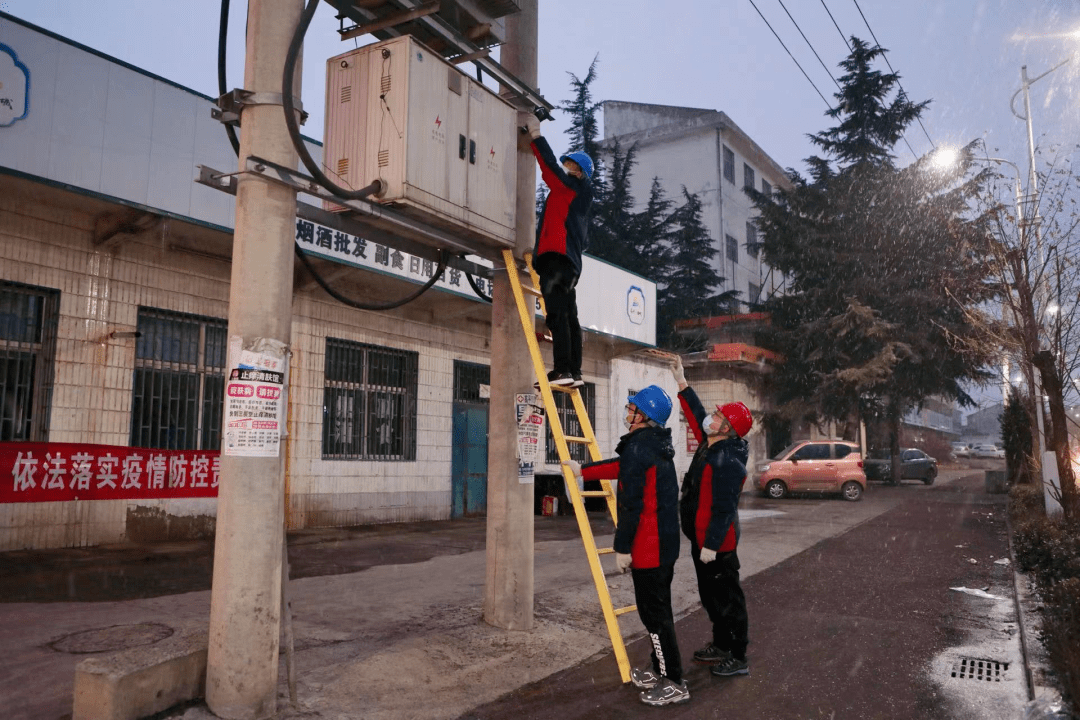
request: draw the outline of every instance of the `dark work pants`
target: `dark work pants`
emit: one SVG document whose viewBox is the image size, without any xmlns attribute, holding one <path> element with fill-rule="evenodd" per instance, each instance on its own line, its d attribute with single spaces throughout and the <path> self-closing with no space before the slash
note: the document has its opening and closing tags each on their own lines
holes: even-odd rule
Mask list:
<svg viewBox="0 0 1080 720">
<path fill-rule="evenodd" d="M 741 588 L 739 578 L 740 563 L 736 551 L 718 553 L 715 561 L 705 564 L 700 561 L 700 550 L 695 548 L 692 552 L 701 602 L 712 624 L 713 645 L 729 652 L 738 659 L 745 660 L 748 641 L 748 617 L 744 593 Z"/>
<path fill-rule="evenodd" d="M 650 569 L 632 569 L 635 598 L 639 616 L 649 635 L 652 646 L 652 668 L 657 675 L 667 677 L 677 684 L 682 681 L 681 658 L 676 638 L 671 601 L 671 585 L 673 577 L 674 565 Z"/>
<path fill-rule="evenodd" d="M 580 375 L 582 360 L 582 334 L 578 319 L 578 311 L 576 301 L 576 286 L 579 276 L 568 257 L 556 253 L 546 253 L 535 260 L 534 265 L 540 279 L 540 288 L 546 308 L 546 325 L 552 337 L 553 347 L 553 371 L 560 373 Z"/>
</svg>

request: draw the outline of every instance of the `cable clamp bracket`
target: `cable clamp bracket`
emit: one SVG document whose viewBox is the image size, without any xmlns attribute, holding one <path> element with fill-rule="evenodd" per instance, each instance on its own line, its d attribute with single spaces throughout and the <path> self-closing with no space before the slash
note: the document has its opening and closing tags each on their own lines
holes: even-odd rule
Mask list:
<svg viewBox="0 0 1080 720">
<path fill-rule="evenodd" d="M 212 118 L 224 124 L 239 127 L 241 111 L 245 106 L 266 105 L 283 105 L 283 97 L 281 93 L 259 92 L 250 91 L 240 88 L 236 88 L 221 96 L 215 102 L 216 106 L 210 110 Z M 305 124 L 309 114 L 303 110 L 302 102 L 298 98 L 294 98 L 293 102 L 296 109 L 299 113 L 299 121 L 301 125 Z"/>
</svg>

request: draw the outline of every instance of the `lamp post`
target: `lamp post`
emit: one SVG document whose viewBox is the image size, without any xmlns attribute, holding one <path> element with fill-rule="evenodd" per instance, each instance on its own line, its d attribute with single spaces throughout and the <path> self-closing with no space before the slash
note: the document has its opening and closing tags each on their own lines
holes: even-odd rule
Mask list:
<svg viewBox="0 0 1080 720">
<path fill-rule="evenodd" d="M 1035 166 L 1034 138 L 1030 97 L 1030 86 L 1070 62 L 1073 57 L 1068 57 L 1038 76 L 1029 79 L 1026 65 L 1021 67 L 1021 88 L 1011 97 L 1010 108 L 1016 117 L 1025 121 L 1027 136 L 1029 166 L 1028 171 L 1028 197 L 1032 205 L 1031 215 L 1035 242 L 1039 255 L 1040 268 L 1043 262 L 1043 250 L 1041 240 L 1041 230 L 1038 212 L 1038 184 Z M 1043 388 L 1041 373 L 1036 367 L 1033 373 L 1038 385 L 1032 388 L 1036 403 L 1037 433 L 1041 472 L 1048 515 L 1061 513 L 1061 506 L 1049 491 L 1057 475 L 1056 455 L 1044 449 Z M 1024 115 L 1020 115 L 1015 108 L 1015 102 L 1019 93 L 1023 93 L 1024 103 Z M 1043 286 L 1040 281 L 1038 292 L 1041 297 L 1043 291 Z M 1035 341 L 1041 346 L 1041 331 Z M 1052 462 L 1053 469 L 1048 475 L 1048 469 Z"/>
</svg>

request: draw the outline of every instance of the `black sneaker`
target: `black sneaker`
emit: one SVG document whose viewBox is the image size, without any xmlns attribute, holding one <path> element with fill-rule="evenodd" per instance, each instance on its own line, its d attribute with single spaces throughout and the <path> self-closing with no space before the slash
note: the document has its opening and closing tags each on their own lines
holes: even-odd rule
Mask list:
<svg viewBox="0 0 1080 720">
<path fill-rule="evenodd" d="M 690 697 L 687 684 L 685 680 L 678 684 L 675 683 L 665 676 L 660 680 L 656 686 L 640 693 L 639 697 L 643 703 L 653 706 L 658 706 L 681 703 L 689 701 Z"/>
<path fill-rule="evenodd" d="M 748 662 L 745 658 L 741 660 L 729 655 L 728 659 L 710 667 L 710 673 L 717 676 L 749 675 Z"/>
<path fill-rule="evenodd" d="M 552 371 L 547 374 L 547 380 L 550 385 L 554 386 L 571 387 L 574 381 L 573 376 L 569 373 L 565 373 Z M 540 384 L 538 380 L 533 386 L 538 390 L 540 389 Z"/>
<path fill-rule="evenodd" d="M 571 383 L 571 387 L 578 388 L 583 387 L 585 384 L 580 373 L 572 373 L 573 382 Z"/>
<path fill-rule="evenodd" d="M 710 642 L 709 644 L 693 653 L 693 661 L 699 663 L 713 665 L 727 660 L 730 656 L 729 652 L 719 648 Z"/>
<path fill-rule="evenodd" d="M 634 668 L 631 671 L 631 681 L 637 688 L 646 689 L 654 688 L 659 682 L 659 678 L 650 667 L 641 669 Z"/>
</svg>

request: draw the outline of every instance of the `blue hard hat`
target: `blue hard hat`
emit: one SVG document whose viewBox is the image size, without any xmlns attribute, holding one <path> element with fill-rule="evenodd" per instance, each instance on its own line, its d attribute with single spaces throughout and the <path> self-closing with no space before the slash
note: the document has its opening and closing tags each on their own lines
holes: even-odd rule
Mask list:
<svg viewBox="0 0 1080 720">
<path fill-rule="evenodd" d="M 639 391 L 634 395 L 628 397 L 628 402 L 636 406 L 646 417 L 664 427 L 672 410 L 672 402 L 668 394 L 661 388 L 655 385 L 651 385 Z"/>
<path fill-rule="evenodd" d="M 587 178 L 591 179 L 594 168 L 593 161 L 588 155 L 583 152 L 571 152 L 560 157 L 560 162 L 570 160 L 579 165 Z"/>
</svg>

